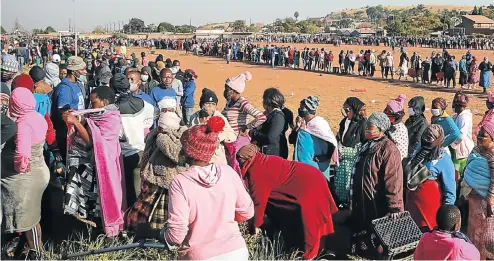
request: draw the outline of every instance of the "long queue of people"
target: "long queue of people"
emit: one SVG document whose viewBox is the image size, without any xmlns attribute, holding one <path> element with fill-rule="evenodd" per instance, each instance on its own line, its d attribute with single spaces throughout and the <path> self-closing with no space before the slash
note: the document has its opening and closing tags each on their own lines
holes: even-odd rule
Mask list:
<svg viewBox="0 0 494 261">
<path fill-rule="evenodd" d="M 422 97 L 413 97 L 406 106 L 405 94 L 389 102 L 382 112 L 374 112 L 367 118 L 366 104 L 356 97 L 349 97 L 342 106 L 342 119 L 335 136 L 327 120 L 317 114 L 322 100 L 314 95 L 301 100 L 296 115 L 285 106 L 285 99 L 280 89 L 270 88 L 263 92 L 263 110 L 256 109 L 242 94 L 253 76 L 249 71 L 225 80 L 223 94 L 226 104 L 222 110 L 218 106 L 219 98 L 212 90 L 202 89 L 198 111 L 194 112 L 197 73 L 190 69 L 181 72 L 180 62 L 158 56 L 154 62 L 146 59 L 147 54 L 136 64 L 119 50 L 114 53 L 100 49 L 92 50 L 91 69 L 81 56 L 70 56 L 64 64 L 54 61 L 43 68 L 34 65 L 27 74 L 20 73 L 17 58 L 7 55 L 2 56 L 2 156 L 2 233 L 22 236 L 9 242 L 6 255 L 18 258 L 17 253 L 40 259 L 43 252 L 42 235 L 59 231 L 61 221 L 72 231 L 67 218 L 97 228 L 108 237 L 118 236 L 124 230 L 137 232 L 137 238 L 160 238 L 171 248 L 178 247 L 180 257 L 186 259 L 225 259 L 248 260 L 249 254 L 237 223 L 247 221 L 252 234 L 273 230 L 282 231 L 286 249 L 300 249 L 303 259 L 314 259 L 332 248 L 326 240 L 336 232 L 332 217 L 336 212 L 350 209 L 349 227 L 352 231 L 353 250 L 361 257 L 383 258 L 383 249 L 371 229 L 372 220 L 387 216 L 394 218 L 404 210 L 409 211 L 417 224 L 425 233 L 415 253 L 415 259 L 451 258 L 456 259 L 493 259 L 494 219 L 494 93 L 489 93 L 486 114 L 477 130 L 473 131 L 472 114 L 468 107 L 469 97 L 459 91 L 452 102 L 455 114 L 449 117 L 447 101 L 442 98 L 433 99 L 431 125 L 424 116 L 425 102 Z M 462 221 L 467 223 L 467 236 L 459 232 Z M 289 160 L 289 143 L 294 145 L 293 161 Z M 336 163 L 336 174 L 332 182 L 330 167 Z M 473 133 L 477 133 L 477 146 L 473 140 Z"/>
<path fill-rule="evenodd" d="M 383 45 L 389 47 L 414 47 L 431 48 L 464 49 L 487 50 L 494 50 L 494 40 L 490 37 L 471 37 L 462 35 L 431 37 L 410 37 L 394 36 L 390 37 L 382 36 L 339 36 L 327 34 L 303 35 L 295 34 L 291 35 L 281 34 L 279 35 L 275 34 L 273 35 L 257 35 L 245 38 L 248 40 L 254 42 L 279 43 L 283 44 L 288 43 L 325 44 L 329 44 L 337 47 L 343 44 L 348 45 L 378 46 Z"/>
<path fill-rule="evenodd" d="M 491 73 L 494 74 L 494 67 L 487 56 L 482 59 L 475 57 L 469 50 L 458 60 L 445 49 L 441 52 L 433 51 L 430 56 L 423 58 L 415 52 L 410 57 L 404 48 L 400 48 L 399 66 L 395 66 L 394 51 L 383 50 L 379 55 L 375 50 L 362 50 L 358 52 L 341 50 L 338 55 L 325 48 L 305 48 L 301 51 L 295 47 L 286 46 L 268 45 L 262 47 L 258 44 L 236 42 L 232 43 L 218 42 L 205 42 L 196 46 L 201 49 L 202 54 L 211 56 L 224 57 L 229 64 L 231 60 L 238 61 L 249 61 L 256 64 L 270 64 L 273 68 L 282 67 L 312 71 L 353 75 L 372 77 L 376 76 L 376 71 L 380 71 L 382 79 L 395 79 L 395 74 L 399 80 L 411 78 L 412 82 L 441 86 L 447 88 L 456 88 L 458 83 L 462 89 L 476 90 L 477 87 L 482 87 L 484 94 L 490 86 Z"/>
</svg>

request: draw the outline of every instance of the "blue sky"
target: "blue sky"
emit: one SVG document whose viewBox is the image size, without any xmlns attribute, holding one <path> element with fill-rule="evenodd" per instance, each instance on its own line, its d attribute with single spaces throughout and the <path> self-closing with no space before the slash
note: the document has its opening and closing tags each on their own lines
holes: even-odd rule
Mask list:
<svg viewBox="0 0 494 261">
<path fill-rule="evenodd" d="M 296 10 L 300 13 L 300 19 L 324 16 L 330 12 L 348 8 L 354 8 L 369 5 L 369 1 L 304 0 L 237 0 L 187 0 L 183 1 L 157 0 L 73 0 L 24 0 L 1 0 L 1 25 L 9 31 L 13 26 L 16 18 L 21 26 L 26 29 L 53 27 L 57 30 L 67 30 L 74 6 L 75 14 L 76 30 L 81 31 L 90 31 L 95 27 L 99 25 L 103 26 L 108 23 L 127 21 L 132 17 L 140 18 L 147 24 L 153 23 L 158 24 L 164 21 L 174 24 L 189 24 L 190 18 L 193 25 L 202 25 L 207 23 L 233 21 L 238 19 L 260 23 L 268 23 L 277 18 L 291 17 Z M 432 1 L 410 0 L 380 0 L 372 1 L 372 5 L 406 5 L 431 4 Z M 432 3 L 439 5 L 441 4 L 456 5 L 466 4 L 473 5 L 486 5 L 493 2 L 474 0 L 465 1 L 457 0 L 436 0 Z"/>
</svg>

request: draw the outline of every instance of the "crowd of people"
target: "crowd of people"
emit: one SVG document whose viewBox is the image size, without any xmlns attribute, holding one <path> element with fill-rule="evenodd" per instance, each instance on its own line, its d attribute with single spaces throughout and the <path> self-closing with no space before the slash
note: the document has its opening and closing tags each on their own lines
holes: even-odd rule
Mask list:
<svg viewBox="0 0 494 261">
<path fill-rule="evenodd" d="M 256 64 L 268 64 L 273 67 L 282 67 L 330 73 L 336 73 L 372 77 L 376 76 L 376 70 L 380 72 L 382 79 L 395 79 L 395 74 L 399 80 L 411 78 L 414 82 L 426 84 L 434 84 L 447 88 L 456 88 L 458 84 L 462 89 L 476 90 L 479 86 L 485 94 L 490 87 L 491 72 L 494 75 L 494 67 L 487 57 L 479 58 L 475 56 L 468 50 L 461 58 L 457 58 L 445 49 L 441 52 L 432 51 L 431 56 L 423 57 L 415 52 L 410 56 L 402 46 L 399 50 L 399 61 L 395 61 L 393 50 L 384 50 L 377 54 L 375 49 L 355 51 L 351 50 L 342 50 L 337 54 L 326 48 L 306 48 L 302 50 L 289 46 L 267 45 L 263 47 L 259 44 L 236 41 L 229 43 L 217 41 L 205 41 L 196 45 L 196 48 L 200 48 L 203 55 L 224 57 L 229 64 L 231 60 L 238 61 L 249 61 Z"/>
<path fill-rule="evenodd" d="M 256 35 L 245 38 L 248 40 L 256 42 L 279 43 L 299 43 L 314 44 L 316 43 L 333 45 L 337 47 L 343 44 L 348 45 L 354 45 L 377 46 L 382 45 L 390 47 L 415 47 L 430 48 L 465 49 L 488 50 L 494 50 L 494 39 L 491 37 L 471 37 L 463 35 L 455 35 L 451 36 L 445 35 L 437 37 L 412 37 L 394 36 L 390 37 L 386 36 L 340 36 L 332 34 L 316 34 L 312 35 L 288 34 L 273 34 L 271 35 Z"/>
<path fill-rule="evenodd" d="M 453 117 L 447 113 L 448 101 L 440 97 L 430 101 L 433 116 L 429 121 L 424 115 L 426 101 L 420 95 L 408 100 L 403 94 L 387 103 L 381 112 L 368 113 L 364 102 L 351 96 L 341 105 L 342 119 L 335 133 L 326 119 L 318 115 L 321 100 L 315 95 L 301 100 L 295 114 L 285 105 L 285 97 L 278 88 L 267 88 L 263 94 L 263 109 L 255 108 L 243 94 L 253 76 L 250 71 L 225 79 L 223 95 L 203 87 L 195 112 L 196 72 L 192 69 L 183 70 L 179 60 L 165 59 L 161 54 L 153 61 L 145 51 L 138 57 L 128 54 L 125 41 L 112 51 L 99 42 L 85 41 L 77 56 L 68 41 L 54 50 L 46 63 L 32 66 L 26 74 L 17 56 L 6 54 L 2 55 L 1 76 L 2 175 L 1 179 L 2 233 L 8 236 L 2 253 L 7 257 L 41 259 L 43 252 L 43 241 L 65 229 L 73 233 L 72 224 L 87 224 L 111 238 L 128 231 L 136 233 L 136 238 L 158 238 L 171 249 L 178 247 L 182 259 L 219 259 L 248 260 L 249 253 L 239 228 L 239 222 L 247 222 L 250 233 L 281 231 L 287 250 L 299 249 L 303 259 L 312 259 L 333 251 L 329 239 L 337 228 L 333 221 L 334 213 L 348 210 L 351 216 L 345 223 L 352 232 L 352 248 L 338 250 L 373 259 L 383 258 L 386 253 L 372 229 L 372 220 L 384 217 L 395 218 L 406 209 L 424 234 L 415 253 L 415 259 L 494 259 L 494 92 L 488 92 L 486 115 L 474 131 L 468 95 L 458 92 L 450 103 L 455 111 Z M 288 60 L 271 47 L 269 62 L 293 65 L 295 49 L 288 48 Z M 238 59 L 251 59 L 251 49 L 227 46 L 225 55 Z M 323 70 L 326 62 L 318 63 L 309 59 L 316 53 L 305 49 L 301 57 L 308 69 Z M 372 76 L 374 69 L 370 58 L 363 71 Z M 289 160 L 289 145 L 294 147 L 293 160 Z M 227 103 L 224 108 L 218 108 L 219 97 Z M 262 50 L 255 58 L 264 57 Z M 67 51 L 62 59 L 60 51 Z M 38 44 L 49 46 L 49 41 Z"/>
</svg>

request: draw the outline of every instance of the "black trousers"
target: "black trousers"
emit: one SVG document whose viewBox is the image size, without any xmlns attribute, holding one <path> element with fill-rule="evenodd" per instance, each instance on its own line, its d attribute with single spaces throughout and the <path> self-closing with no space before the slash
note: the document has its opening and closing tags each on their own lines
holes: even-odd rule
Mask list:
<svg viewBox="0 0 494 261">
<path fill-rule="evenodd" d="M 128 156 L 124 157 L 124 170 L 125 176 L 126 192 L 127 206 L 130 207 L 136 202 L 137 198 L 137 194 L 134 185 L 134 169 L 138 166 L 140 159 L 139 155 L 140 154 L 136 153 L 135 154 Z"/>
<path fill-rule="evenodd" d="M 453 88 L 457 87 L 456 86 L 456 71 L 455 73 L 446 75 L 445 80 L 446 78 L 446 84 L 447 82 L 446 86 L 449 87 L 450 87 L 451 80 L 453 83 Z"/>
</svg>

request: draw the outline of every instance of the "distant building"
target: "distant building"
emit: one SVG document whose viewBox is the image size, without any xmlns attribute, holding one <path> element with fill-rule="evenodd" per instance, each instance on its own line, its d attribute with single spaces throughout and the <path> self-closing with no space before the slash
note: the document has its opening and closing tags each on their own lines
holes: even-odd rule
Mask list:
<svg viewBox="0 0 494 261">
<path fill-rule="evenodd" d="M 315 22 L 319 21 L 323 22 L 325 19 L 325 17 L 317 17 L 315 18 L 308 18 L 307 21 L 311 21 Z"/>
<path fill-rule="evenodd" d="M 494 34 L 494 20 L 491 19 L 487 17 L 480 15 L 466 15 L 462 16 L 462 23 L 456 27 L 463 28 L 464 28 L 464 33 L 468 35 L 471 34 L 479 34 L 490 35 Z"/>
<path fill-rule="evenodd" d="M 342 36 L 349 36 L 355 31 L 351 28 L 342 28 L 337 31 L 336 32 L 337 35 Z"/>
<path fill-rule="evenodd" d="M 350 35 L 350 36 L 355 37 L 363 37 L 376 36 L 377 33 L 376 30 L 369 28 L 359 28 L 361 29 L 354 30 Z"/>
<path fill-rule="evenodd" d="M 219 37 L 225 34 L 225 30 L 196 30 L 195 34 L 196 38 L 201 39 L 214 39 Z"/>
</svg>

